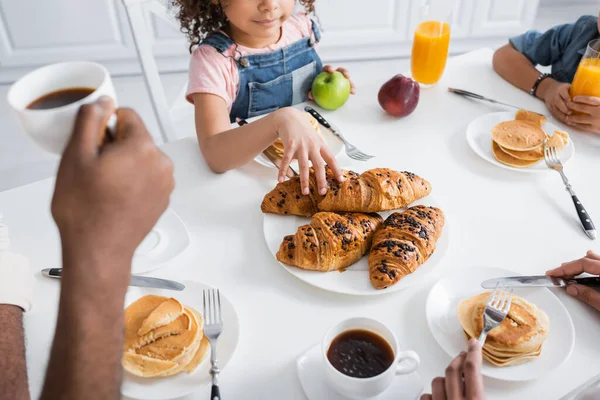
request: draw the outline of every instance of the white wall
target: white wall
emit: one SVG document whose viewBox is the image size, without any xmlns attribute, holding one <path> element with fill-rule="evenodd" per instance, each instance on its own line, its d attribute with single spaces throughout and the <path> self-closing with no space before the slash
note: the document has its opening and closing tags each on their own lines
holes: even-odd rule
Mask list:
<svg viewBox="0 0 600 400">
<path fill-rule="evenodd" d="M 114 75 L 140 73 L 134 46 L 123 5 L 120 0 L 0 0 L 0 82 L 10 82 L 35 67 L 49 63 L 68 60 L 81 59 L 101 61 Z M 316 3 L 319 17 L 325 31 L 325 36 L 321 46 L 321 55 L 327 61 L 376 59 L 409 56 L 413 30 L 419 19 L 420 0 L 320 0 Z M 531 27 L 537 10 L 538 0 L 433 0 L 452 5 L 454 12 L 451 51 L 455 53 L 506 40 L 507 36 L 521 32 Z M 161 71 L 186 71 L 188 63 L 187 45 L 182 33 L 151 16 L 148 31 Z"/>
</svg>

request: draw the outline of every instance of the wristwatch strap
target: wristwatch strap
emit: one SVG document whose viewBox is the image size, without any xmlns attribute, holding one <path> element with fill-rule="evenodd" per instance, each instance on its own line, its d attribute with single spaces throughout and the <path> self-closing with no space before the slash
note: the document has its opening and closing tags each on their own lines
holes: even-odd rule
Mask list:
<svg viewBox="0 0 600 400">
<path fill-rule="evenodd" d="M 547 78 L 551 77 L 551 74 L 547 73 L 543 73 L 541 74 L 540 74 L 532 87 L 529 93 L 534 97 L 536 97 L 536 95 L 537 89 L 542 81 Z"/>
</svg>

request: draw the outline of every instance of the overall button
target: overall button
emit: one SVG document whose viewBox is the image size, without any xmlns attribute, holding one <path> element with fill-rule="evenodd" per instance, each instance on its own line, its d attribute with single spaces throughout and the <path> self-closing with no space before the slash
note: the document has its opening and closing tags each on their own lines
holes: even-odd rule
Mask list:
<svg viewBox="0 0 600 400">
<path fill-rule="evenodd" d="M 314 39 L 312 37 L 310 38 L 308 43 L 310 47 L 314 47 L 315 43 Z"/>
<path fill-rule="evenodd" d="M 245 68 L 249 67 L 251 65 L 246 57 L 242 57 L 240 58 L 239 59 L 239 63 Z"/>
</svg>

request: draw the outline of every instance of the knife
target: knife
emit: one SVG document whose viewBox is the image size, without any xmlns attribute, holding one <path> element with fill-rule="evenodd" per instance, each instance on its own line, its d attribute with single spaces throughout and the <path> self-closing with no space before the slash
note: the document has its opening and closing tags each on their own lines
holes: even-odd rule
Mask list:
<svg viewBox="0 0 600 400">
<path fill-rule="evenodd" d="M 343 137 L 339 136 L 341 132 L 337 126 L 331 124 L 319 113 L 316 110 L 309 106 L 305 106 L 304 110 L 310 114 L 312 116 L 322 125 L 326 128 L 328 129 L 337 137 L 341 140 L 344 141 Z"/>
<path fill-rule="evenodd" d="M 509 104 L 485 97 L 481 95 L 471 92 L 460 89 L 452 88 L 448 88 L 449 92 L 466 97 L 489 102 L 494 104 L 498 104 L 519 110 L 524 110 L 535 114 L 540 115 L 547 117 L 546 115 L 542 114 Z"/>
<path fill-rule="evenodd" d="M 281 161 L 281 160 L 277 158 L 272 156 L 267 150 L 263 151 L 263 155 L 278 169 L 280 169 Z M 289 179 L 290 178 L 294 176 L 298 176 L 298 174 L 290 165 L 286 174 L 287 175 Z M 239 126 L 243 126 L 248 124 L 248 122 L 244 119 L 237 119 L 237 122 Z"/>
<path fill-rule="evenodd" d="M 497 287 L 565 287 L 572 284 L 579 284 L 591 287 L 600 287 L 600 277 L 590 277 L 567 279 L 545 276 L 516 276 L 514 277 L 506 277 L 490 279 L 482 282 L 481 285 L 483 289 L 493 289 Z"/>
<path fill-rule="evenodd" d="M 185 285 L 174 281 L 156 278 L 132 275 L 131 277 L 130 286 L 164 289 L 168 290 L 181 291 L 185 289 Z M 51 268 L 49 269 L 45 269 L 41 271 L 42 275 L 52 278 L 60 279 L 62 274 L 62 268 Z"/>
</svg>

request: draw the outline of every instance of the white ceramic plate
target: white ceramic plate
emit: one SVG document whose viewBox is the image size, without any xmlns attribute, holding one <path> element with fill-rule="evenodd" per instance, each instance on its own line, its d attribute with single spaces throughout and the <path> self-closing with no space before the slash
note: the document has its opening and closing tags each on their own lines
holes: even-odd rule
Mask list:
<svg viewBox="0 0 600 400">
<path fill-rule="evenodd" d="M 441 237 L 438 241 L 436 250 L 432 256 L 413 273 L 402 278 L 398 283 L 383 290 L 378 290 L 373 287 L 369 278 L 368 265 L 368 254 L 344 272 L 335 271 L 327 272 L 309 271 L 279 263 L 284 268 L 293 275 L 311 285 L 332 292 L 353 295 L 383 295 L 396 292 L 406 287 L 410 287 L 419 284 L 425 276 L 432 272 L 443 258 L 448 248 L 449 242 L 449 233 L 446 219 Z M 266 242 L 272 254 L 276 259 L 276 254 L 285 235 L 294 234 L 299 226 L 310 223 L 310 218 L 294 216 L 283 216 L 272 214 L 264 214 L 263 227 Z M 417 201 L 410 206 L 423 205 L 436 207 L 443 209 L 431 195 Z M 383 212 L 379 214 L 385 219 L 393 212 Z"/>
<path fill-rule="evenodd" d="M 189 232 L 180 218 L 173 210 L 167 209 L 160 218 L 155 226 L 152 230 L 137 248 L 132 263 L 132 274 L 139 274 L 146 273 L 157 269 L 173 259 L 184 251 L 189 246 L 190 242 Z"/>
<path fill-rule="evenodd" d="M 543 160 L 525 168 L 514 168 L 501 163 L 496 160 L 492 151 L 492 140 L 491 133 L 494 126 L 502 122 L 515 119 L 515 112 L 498 112 L 483 115 L 475 119 L 468 125 L 466 134 L 468 142 L 473 151 L 485 160 L 493 164 L 503 168 L 516 171 L 528 173 L 550 171 Z M 567 146 L 559 153 L 559 158 L 564 165 L 573 157 L 575 150 L 572 139 L 570 136 Z M 555 130 L 563 130 L 550 122 L 546 121 L 542 128 L 549 136 L 553 135 Z"/>
<path fill-rule="evenodd" d="M 331 131 L 324 127 L 325 126 L 320 125 L 320 129 L 322 137 L 334 156 L 338 158 L 344 148 L 343 144 Z M 265 166 L 275 169 L 276 168 L 267 157 L 260 153 L 254 160 L 258 163 Z M 292 160 L 291 167 L 298 171 L 298 164 L 296 160 Z M 262 116 L 254 117 L 247 120 L 250 123 L 255 121 L 264 117 L 264 115 Z M 236 127 L 237 123 L 231 126 Z"/>
<path fill-rule="evenodd" d="M 466 340 L 461 326 L 458 320 L 457 311 L 458 304 L 463 300 L 487 290 L 481 288 L 481 282 L 487 279 L 505 276 L 515 276 L 519 274 L 512 271 L 496 268 L 481 267 L 456 270 L 442 278 L 430 291 L 426 305 L 426 316 L 431 332 L 440 346 L 453 358 L 466 348 Z M 509 381 L 525 381 L 540 378 L 559 366 L 567 360 L 573 351 L 575 336 L 574 326 L 569 313 L 557 297 L 549 290 L 545 288 L 515 288 L 514 293 L 534 304 L 548 314 L 550 322 L 550 328 L 548 336 L 543 346 L 541 355 L 535 360 L 514 366 L 502 367 L 496 367 L 484 360 L 482 368 L 482 374 L 492 378 Z"/>
<path fill-rule="evenodd" d="M 303 388 L 304 392 L 309 400 L 347 400 L 347 398 L 339 394 L 327 383 L 325 372 L 323 368 L 324 359 L 321 350 L 321 345 L 316 345 L 300 356 L 297 360 L 297 369 L 298 377 Z M 387 390 L 377 397 L 378 400 L 415 400 L 422 393 L 424 388 L 419 375 L 416 371 L 410 374 L 395 376 L 393 382 Z"/>
<path fill-rule="evenodd" d="M 124 371 L 121 393 L 125 396 L 132 398 L 149 400 L 160 399 L 171 399 L 184 396 L 211 384 L 210 367 L 210 348 L 201 363 L 193 373 L 189 374 L 185 372 L 170 377 L 160 378 L 141 378 Z M 239 322 L 237 314 L 233 306 L 222 291 L 220 291 L 223 321 L 223 331 L 218 340 L 217 349 L 219 364 L 219 368 L 223 370 L 232 357 L 237 347 L 239 339 Z M 189 281 L 181 281 L 187 287 L 181 292 L 158 289 L 130 287 L 125 300 L 126 306 L 143 296 L 151 294 L 175 298 L 185 305 L 192 307 L 203 314 L 202 290 L 212 288 L 209 286 L 201 283 Z"/>
</svg>

